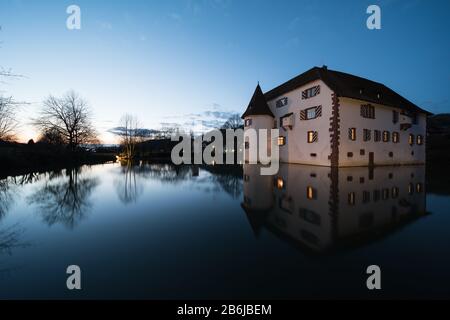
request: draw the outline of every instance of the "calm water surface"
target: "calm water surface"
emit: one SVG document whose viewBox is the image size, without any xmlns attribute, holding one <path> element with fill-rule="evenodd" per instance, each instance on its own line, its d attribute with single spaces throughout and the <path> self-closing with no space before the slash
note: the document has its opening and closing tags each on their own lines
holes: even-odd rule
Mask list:
<svg viewBox="0 0 450 320">
<path fill-rule="evenodd" d="M 117 163 L 10 178 L 0 181 L 0 298 L 151 298 L 155 299 L 224 298 L 345 298 L 349 297 L 400 298 L 450 297 L 450 194 L 443 192 L 428 193 L 424 167 L 383 167 L 370 171 L 366 168 L 341 169 L 335 172 L 328 168 L 293 165 L 282 165 L 277 176 L 259 176 L 259 166 L 247 165 L 235 168 L 174 166 L 163 164 L 142 164 L 138 166 L 122 166 Z M 370 293 L 366 288 L 366 267 L 372 264 L 380 265 L 382 272 L 382 291 Z M 82 272 L 82 291 L 74 292 L 66 290 L 66 267 L 73 264 L 80 265 Z"/>
</svg>

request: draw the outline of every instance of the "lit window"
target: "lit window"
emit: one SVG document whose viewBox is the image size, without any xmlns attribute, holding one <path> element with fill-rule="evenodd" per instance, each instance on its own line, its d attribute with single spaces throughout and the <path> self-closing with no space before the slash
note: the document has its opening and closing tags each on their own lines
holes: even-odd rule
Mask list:
<svg viewBox="0 0 450 320">
<path fill-rule="evenodd" d="M 313 143 L 318 141 L 318 132 L 316 131 L 308 131 L 307 136 L 307 142 L 309 143 Z"/>
<path fill-rule="evenodd" d="M 423 189 L 423 185 L 421 183 L 417 183 L 416 188 L 417 193 L 421 193 Z"/>
<path fill-rule="evenodd" d="M 348 194 L 348 204 L 351 205 L 355 205 L 355 199 L 356 197 L 354 192 L 352 192 Z"/>
<path fill-rule="evenodd" d="M 284 146 L 286 143 L 286 138 L 284 136 L 280 136 L 279 138 L 278 136 L 278 146 Z"/>
<path fill-rule="evenodd" d="M 284 180 L 281 178 L 277 178 L 276 183 L 277 188 L 280 190 L 282 190 L 284 187 Z"/>
<path fill-rule="evenodd" d="M 399 195 L 399 189 L 397 187 L 393 187 L 392 190 L 392 198 L 394 199 L 398 197 Z"/>
<path fill-rule="evenodd" d="M 356 128 L 349 128 L 349 139 L 353 141 L 356 141 Z"/>
<path fill-rule="evenodd" d="M 390 138 L 390 132 L 388 131 L 383 131 L 383 142 L 389 142 Z"/>
<path fill-rule="evenodd" d="M 414 186 L 411 182 L 408 186 L 408 194 L 412 195 L 414 192 Z"/>
<path fill-rule="evenodd" d="M 423 145 L 423 136 L 421 135 L 417 135 L 417 145 Z"/>
<path fill-rule="evenodd" d="M 410 146 L 414 145 L 414 135 L 412 134 L 409 135 L 409 141 L 408 139 L 409 145 L 412 145 Z"/>
<path fill-rule="evenodd" d="M 317 198 L 317 193 L 316 189 L 315 189 L 312 187 L 308 186 L 307 189 L 307 199 L 312 200 L 318 199 Z"/>
<path fill-rule="evenodd" d="M 247 127 L 252 125 L 252 119 L 246 119 L 245 122 L 245 126 Z"/>
<path fill-rule="evenodd" d="M 397 132 L 393 132 L 392 137 L 392 142 L 397 143 L 399 143 L 399 133 Z"/>
</svg>

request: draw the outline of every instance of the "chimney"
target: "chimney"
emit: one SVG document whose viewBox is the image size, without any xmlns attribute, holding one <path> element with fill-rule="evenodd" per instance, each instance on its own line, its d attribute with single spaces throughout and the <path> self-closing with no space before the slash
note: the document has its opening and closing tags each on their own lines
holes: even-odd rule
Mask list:
<svg viewBox="0 0 450 320">
<path fill-rule="evenodd" d="M 327 71 L 327 66 L 325 65 L 323 65 L 322 68 L 323 69 L 326 71 Z"/>
</svg>

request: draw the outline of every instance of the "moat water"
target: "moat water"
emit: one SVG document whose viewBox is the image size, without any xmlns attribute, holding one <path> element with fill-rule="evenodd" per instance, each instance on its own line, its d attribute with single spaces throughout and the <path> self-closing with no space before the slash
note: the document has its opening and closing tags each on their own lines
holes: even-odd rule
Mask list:
<svg viewBox="0 0 450 320">
<path fill-rule="evenodd" d="M 167 164 L 143 164 L 128 167 L 113 163 L 52 172 L 11 177 L 0 181 L 0 298 L 51 298 L 74 299 L 95 298 L 202 299 L 225 298 L 450 298 L 450 191 L 431 185 L 424 166 L 341 169 L 337 172 L 327 168 L 296 165 L 282 165 L 277 176 L 260 176 L 258 166 L 246 165 L 242 167 L 210 167 L 174 166 Z M 66 286 L 66 267 L 77 264 L 81 269 L 82 291 L 69 291 Z M 366 267 L 377 264 L 381 269 L 381 291 L 369 291 L 366 286 Z"/>
</svg>

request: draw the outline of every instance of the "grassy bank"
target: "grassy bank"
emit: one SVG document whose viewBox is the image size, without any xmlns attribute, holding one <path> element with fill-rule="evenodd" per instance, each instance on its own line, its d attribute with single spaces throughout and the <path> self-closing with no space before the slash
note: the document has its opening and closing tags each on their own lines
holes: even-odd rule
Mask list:
<svg viewBox="0 0 450 320">
<path fill-rule="evenodd" d="M 39 172 L 89 164 L 98 164 L 116 160 L 114 153 L 97 153 L 80 150 L 74 152 L 70 151 L 63 147 L 35 144 L 37 145 L 11 144 L 6 145 L 4 144 L 0 146 L 0 178 L 34 172 Z"/>
</svg>

